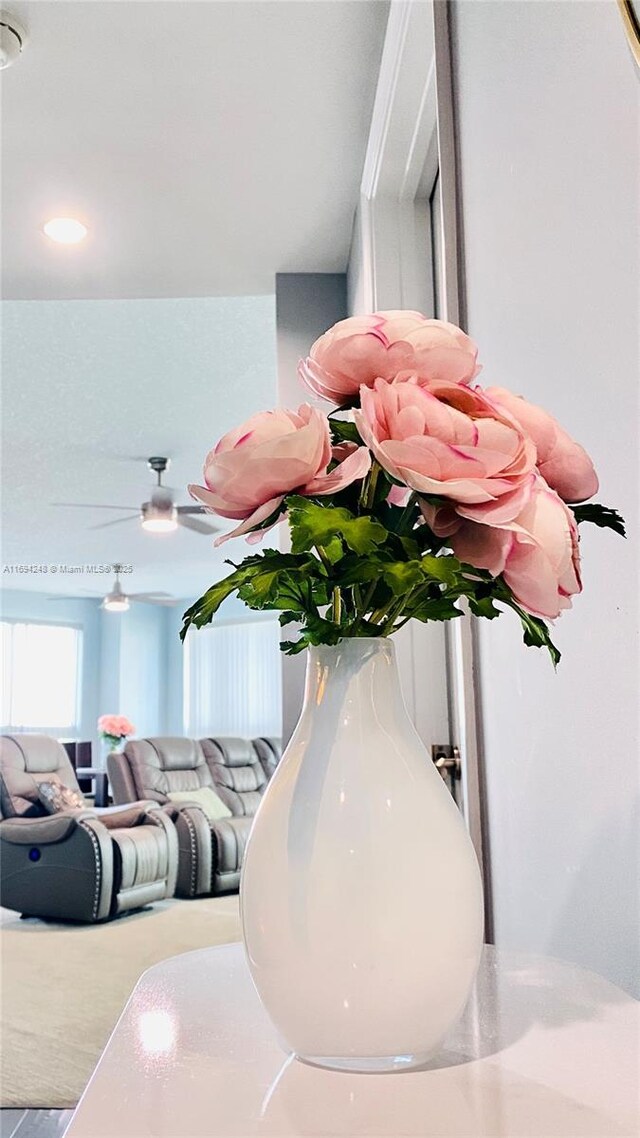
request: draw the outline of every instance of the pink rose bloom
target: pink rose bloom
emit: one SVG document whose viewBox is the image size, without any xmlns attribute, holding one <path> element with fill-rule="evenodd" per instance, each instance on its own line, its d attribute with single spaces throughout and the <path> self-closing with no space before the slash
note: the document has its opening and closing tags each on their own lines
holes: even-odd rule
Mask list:
<svg viewBox="0 0 640 1138">
<path fill-rule="evenodd" d="M 477 506 L 483 516 L 500 506 L 499 518 L 515 516 L 530 493 L 532 472 L 535 464 L 535 447 L 511 418 L 506 418 L 476 390 L 453 383 L 422 385 L 417 376 L 389 383 L 378 378 L 372 388 L 361 388 L 361 409 L 354 413 L 359 432 L 383 468 L 397 481 L 424 495 L 444 496 L 460 503 Z"/>
<path fill-rule="evenodd" d="M 469 383 L 478 373 L 476 344 L 454 324 L 426 317 L 414 311 L 386 311 L 367 316 L 353 317 L 338 322 L 313 344 L 308 358 L 299 364 L 299 378 L 316 394 L 340 406 L 356 397 L 362 385 L 371 387 L 376 379 L 392 380 L 399 371 L 409 369 L 416 372 L 423 380 L 446 380 L 452 382 Z"/>
<path fill-rule="evenodd" d="M 99 732 L 116 737 L 123 737 L 135 734 L 136 728 L 126 717 L 115 715 L 103 715 L 98 720 L 97 724 Z"/>
<path fill-rule="evenodd" d="M 582 591 L 577 527 L 573 514 L 555 492 L 551 490 L 541 476 L 535 474 L 528 502 L 513 520 L 497 525 L 467 519 L 465 507 L 439 507 L 424 503 L 422 509 L 426 521 L 438 536 L 446 537 L 457 558 L 475 567 L 488 570 L 495 577 L 501 573 L 519 605 L 534 615 L 552 619 L 571 606 L 571 596 Z"/>
<path fill-rule="evenodd" d="M 591 498 L 598 491 L 598 479 L 591 459 L 583 447 L 573 439 L 548 412 L 503 388 L 493 387 L 484 391 L 485 396 L 499 408 L 505 411 L 516 419 L 522 428 L 534 441 L 537 451 L 537 467 L 547 483 L 564 501 L 577 503 Z"/>
<path fill-rule="evenodd" d="M 214 513 L 226 518 L 241 519 L 241 524 L 230 533 L 217 539 L 216 545 L 247 532 L 266 520 L 278 509 L 286 495 L 294 492 L 311 496 L 321 496 L 335 493 L 366 475 L 370 467 L 370 456 L 365 447 L 332 449 L 328 419 L 318 410 L 304 403 L 297 412 L 284 409 L 258 413 L 242 425 L 226 434 L 206 457 L 204 467 L 205 486 L 189 485 L 190 494 Z M 338 465 L 329 473 L 327 469 L 332 459 L 338 459 Z"/>
</svg>

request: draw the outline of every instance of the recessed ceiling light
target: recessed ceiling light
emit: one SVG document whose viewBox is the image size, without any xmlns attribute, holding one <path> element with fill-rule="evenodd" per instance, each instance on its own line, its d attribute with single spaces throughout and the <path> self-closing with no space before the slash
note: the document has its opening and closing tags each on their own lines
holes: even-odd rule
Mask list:
<svg viewBox="0 0 640 1138">
<path fill-rule="evenodd" d="M 58 243 L 69 244 L 76 244 L 83 240 L 87 234 L 87 228 L 78 220 L 71 218 L 53 218 L 46 223 L 43 227 L 43 231 L 49 238 Z"/>
</svg>

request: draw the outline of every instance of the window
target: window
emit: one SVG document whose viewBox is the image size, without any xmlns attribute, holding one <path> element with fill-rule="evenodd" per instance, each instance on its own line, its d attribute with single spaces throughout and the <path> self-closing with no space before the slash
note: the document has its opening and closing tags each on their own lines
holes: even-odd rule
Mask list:
<svg viewBox="0 0 640 1138">
<path fill-rule="evenodd" d="M 20 732 L 36 731 L 63 737 L 73 737 L 79 735 L 82 634 L 81 629 L 70 626 L 2 621 L 0 625 L 2 673 L 1 678 L 2 703 L 1 708 L 2 727 L 3 731 Z"/>
<path fill-rule="evenodd" d="M 187 736 L 193 738 L 221 735 L 241 736 L 251 738 L 262 736 L 280 736 L 282 732 L 282 692 L 279 641 L 279 625 L 274 620 L 255 620 L 251 622 L 214 625 L 188 635 L 185 644 L 184 667 L 184 729 Z"/>
</svg>

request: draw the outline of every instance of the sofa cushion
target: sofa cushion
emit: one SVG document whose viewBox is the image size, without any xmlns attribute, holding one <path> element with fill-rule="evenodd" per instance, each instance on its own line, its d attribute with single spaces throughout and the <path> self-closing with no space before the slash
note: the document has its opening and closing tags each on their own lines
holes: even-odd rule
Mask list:
<svg viewBox="0 0 640 1138">
<path fill-rule="evenodd" d="M 217 737 L 206 739 L 201 739 L 200 743 L 215 785 L 216 791 L 235 816 L 253 816 L 258 809 L 267 780 L 266 776 L 251 741 L 247 739 L 228 737 Z"/>
<path fill-rule="evenodd" d="M 167 796 L 171 802 L 182 804 L 189 803 L 198 805 L 203 811 L 209 821 L 215 821 L 233 816 L 231 811 L 211 787 L 206 786 L 190 791 L 170 791 Z"/>
<path fill-rule="evenodd" d="M 213 789 L 213 780 L 200 745 L 194 740 L 176 737 L 154 737 L 128 741 L 123 754 L 128 760 L 138 798 L 167 803 L 169 791 L 191 791 L 207 785 Z"/>
</svg>

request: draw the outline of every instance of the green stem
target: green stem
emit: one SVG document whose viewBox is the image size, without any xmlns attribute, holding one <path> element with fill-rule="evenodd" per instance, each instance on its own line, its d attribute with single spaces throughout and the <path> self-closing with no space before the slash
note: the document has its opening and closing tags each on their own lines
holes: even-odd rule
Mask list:
<svg viewBox="0 0 640 1138">
<path fill-rule="evenodd" d="M 410 597 L 413 590 L 409 590 L 409 592 L 398 600 L 389 608 L 385 622 L 382 628 L 382 635 L 387 636 L 392 630 L 396 620 L 401 614 Z"/>
<path fill-rule="evenodd" d="M 377 462 L 373 460 L 371 468 L 363 482 L 359 502 L 360 507 L 368 510 L 372 508 L 375 496 L 376 487 L 381 468 Z"/>
<path fill-rule="evenodd" d="M 384 617 L 387 611 L 387 605 L 384 605 L 375 610 L 372 614 L 370 619 L 370 623 L 376 624 Z"/>
<path fill-rule="evenodd" d="M 325 550 L 323 546 L 317 544 L 315 547 L 322 563 L 329 576 L 331 575 L 332 571 L 332 565 Z"/>
<path fill-rule="evenodd" d="M 375 579 L 369 586 L 363 598 L 358 587 L 358 601 L 356 609 L 354 627 L 353 625 L 352 635 L 357 636 L 364 623 L 371 599 L 379 582 Z"/>
<path fill-rule="evenodd" d="M 332 599 L 332 619 L 334 623 L 340 625 L 342 616 L 342 601 L 341 590 L 339 586 L 335 586 L 333 590 Z"/>
<path fill-rule="evenodd" d="M 398 522 L 397 531 L 402 536 L 406 523 L 411 519 L 411 524 L 408 530 L 409 533 L 413 528 L 414 522 L 413 515 L 417 502 L 417 495 L 413 492 L 406 506 L 405 506 Z"/>
</svg>

